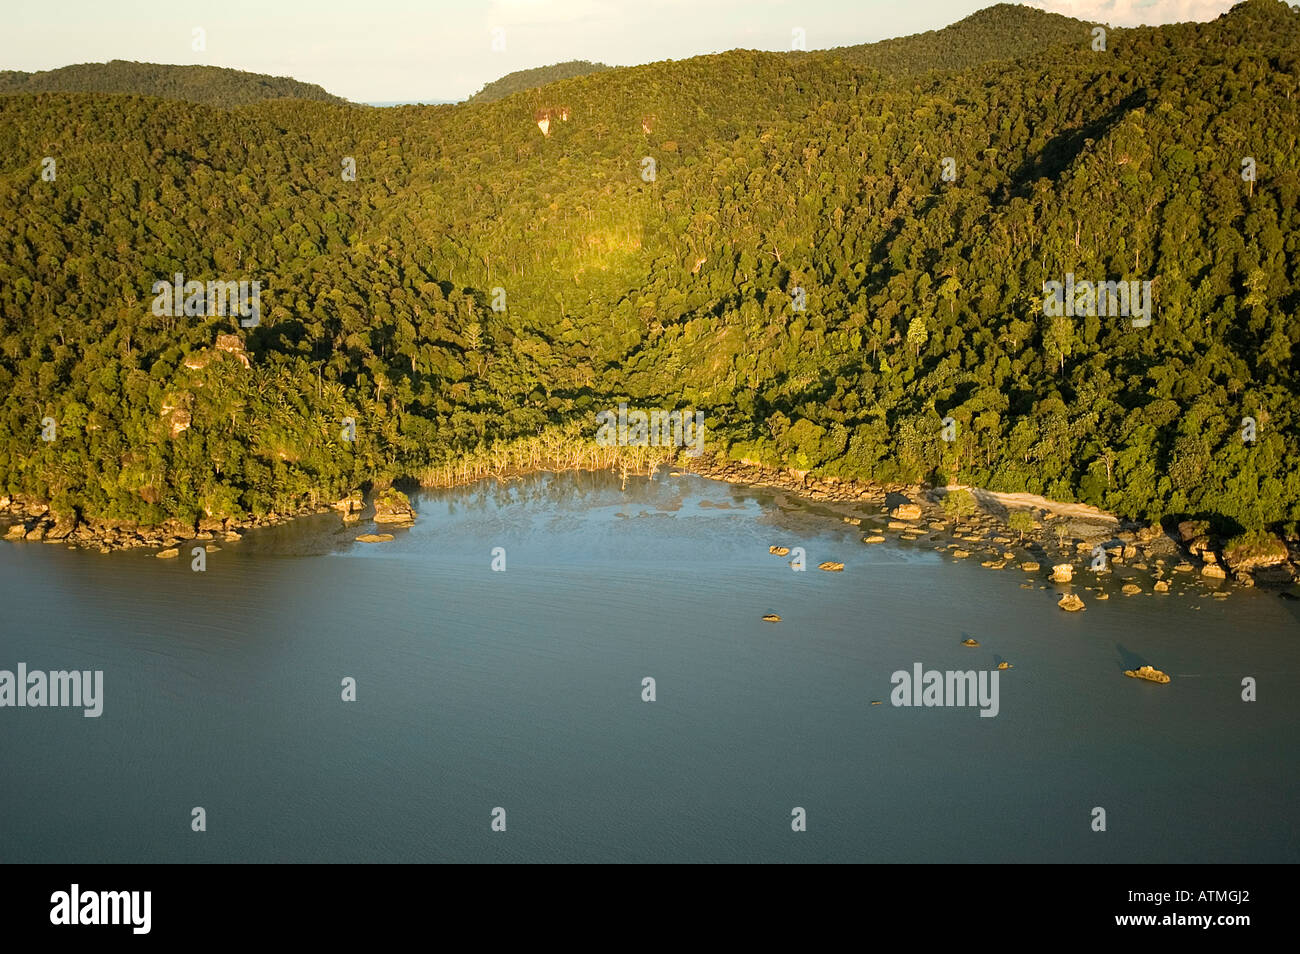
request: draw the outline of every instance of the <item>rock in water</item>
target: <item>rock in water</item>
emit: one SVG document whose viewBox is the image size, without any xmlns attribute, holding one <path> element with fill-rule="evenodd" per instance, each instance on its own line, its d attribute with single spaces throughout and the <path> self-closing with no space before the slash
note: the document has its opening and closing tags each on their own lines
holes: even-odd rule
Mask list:
<svg viewBox="0 0 1300 954">
<path fill-rule="evenodd" d="M 888 512 L 889 514 L 899 520 L 913 521 L 919 520 L 922 514 L 921 507 L 915 503 L 899 504 Z"/>
<path fill-rule="evenodd" d="M 1065 594 L 1058 603 L 1059 607 L 1068 612 L 1077 612 L 1085 609 L 1085 604 L 1076 594 Z"/>
<path fill-rule="evenodd" d="M 1137 670 L 1125 670 L 1125 676 L 1142 679 L 1162 684 L 1170 683 L 1170 677 L 1166 674 L 1148 665 L 1140 666 Z"/>
<path fill-rule="evenodd" d="M 376 512 L 374 518 L 376 523 L 410 524 L 414 522 L 415 514 L 406 495 L 392 487 L 381 493 L 375 500 Z"/>
<path fill-rule="evenodd" d="M 1051 578 L 1054 582 L 1063 583 L 1067 583 L 1072 581 L 1073 573 L 1073 568 L 1071 564 L 1060 564 L 1054 566 Z"/>
<path fill-rule="evenodd" d="M 388 542 L 394 539 L 394 535 L 385 533 L 386 534 L 362 534 L 355 539 L 359 542 L 371 543 Z"/>
<path fill-rule="evenodd" d="M 174 547 L 157 552 L 156 557 L 160 559 L 164 559 L 175 558 L 179 556 L 179 549 Z"/>
</svg>

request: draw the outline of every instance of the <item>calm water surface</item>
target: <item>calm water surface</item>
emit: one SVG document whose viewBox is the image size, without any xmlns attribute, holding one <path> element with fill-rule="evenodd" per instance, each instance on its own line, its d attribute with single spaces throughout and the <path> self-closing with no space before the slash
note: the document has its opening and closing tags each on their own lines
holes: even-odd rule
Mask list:
<svg viewBox="0 0 1300 954">
<path fill-rule="evenodd" d="M 332 513 L 253 533 L 209 556 L 206 573 L 144 553 L 93 554 L 40 544 L 0 544 L 0 669 L 103 669 L 104 715 L 92 720 L 71 709 L 0 708 L 0 862 L 211 861 L 1300 861 L 1295 806 L 1300 789 L 1300 606 L 1267 593 L 1234 591 L 1229 599 L 1153 595 L 1088 602 L 1086 613 L 1063 614 L 1053 588 L 1021 588 L 1028 575 L 941 557 L 927 541 L 864 546 L 861 531 L 814 507 L 781 505 L 763 492 L 665 474 L 621 484 L 609 474 L 548 475 L 413 496 L 420 520 L 389 544 L 363 545 Z M 890 675 L 898 669 L 991 669 L 1005 659 L 997 718 L 980 718 L 977 709 L 892 707 Z M 810 570 L 798 574 L 766 550 L 772 542 L 806 548 Z M 1166 687 L 1123 678 L 1122 671 L 1148 662 L 1173 675 Z M 1258 702 L 1241 702 L 1242 677 L 1258 679 Z M 340 701 L 342 677 L 357 679 L 357 702 Z M 192 807 L 206 809 L 207 832 L 190 831 Z M 1107 832 L 1090 830 L 1093 807 L 1106 808 Z M 807 810 L 807 832 L 791 831 L 793 807 Z M 507 832 L 491 831 L 491 811 L 506 808 Z M 656 702 L 641 701 L 643 677 L 656 679 Z M 493 547 L 505 548 L 507 571 L 491 571 Z M 845 573 L 818 572 L 822 559 L 845 562 Z"/>
</svg>

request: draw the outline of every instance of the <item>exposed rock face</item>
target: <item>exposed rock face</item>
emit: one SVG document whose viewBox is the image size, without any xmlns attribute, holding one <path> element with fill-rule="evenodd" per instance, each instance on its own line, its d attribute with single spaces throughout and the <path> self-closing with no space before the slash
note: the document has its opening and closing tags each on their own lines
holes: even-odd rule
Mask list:
<svg viewBox="0 0 1300 954">
<path fill-rule="evenodd" d="M 393 488 L 389 488 L 381 493 L 375 500 L 376 512 L 374 518 L 376 523 L 410 524 L 415 521 L 415 513 L 405 494 Z"/>
<path fill-rule="evenodd" d="M 901 504 L 893 508 L 889 515 L 899 520 L 915 521 L 920 519 L 922 512 L 920 505 L 912 503 Z"/>
<path fill-rule="evenodd" d="M 1086 609 L 1084 602 L 1076 595 L 1071 593 L 1063 596 L 1058 602 L 1058 606 L 1062 609 L 1068 612 L 1077 612 Z"/>
<path fill-rule="evenodd" d="M 1142 679 L 1162 684 L 1166 684 L 1170 682 L 1170 677 L 1166 674 L 1148 665 L 1144 665 L 1135 670 L 1126 670 L 1125 675 L 1129 677 Z"/>
<path fill-rule="evenodd" d="M 1223 563 L 1234 573 L 1252 572 L 1261 568 L 1282 565 L 1288 563 L 1288 553 L 1285 543 L 1274 537 L 1268 537 L 1248 546 L 1240 545 L 1226 547 L 1223 552 Z"/>
<path fill-rule="evenodd" d="M 1053 582 L 1064 583 L 1071 582 L 1073 577 L 1073 566 L 1070 564 L 1059 564 L 1054 566 L 1051 578 Z"/>
<path fill-rule="evenodd" d="M 59 517 L 53 526 L 47 532 L 44 538 L 45 542 L 62 542 L 72 535 L 77 525 L 77 519 L 75 515 L 70 517 Z"/>
<path fill-rule="evenodd" d="M 364 498 L 361 490 L 353 490 L 349 494 L 333 504 L 332 508 L 347 514 L 359 512 L 364 509 Z"/>
</svg>

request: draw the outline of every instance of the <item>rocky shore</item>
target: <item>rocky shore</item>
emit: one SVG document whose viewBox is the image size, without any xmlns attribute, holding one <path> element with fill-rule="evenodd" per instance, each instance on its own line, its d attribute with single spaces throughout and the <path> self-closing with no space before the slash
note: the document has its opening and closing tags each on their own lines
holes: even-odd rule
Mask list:
<svg viewBox="0 0 1300 954">
<path fill-rule="evenodd" d="M 1184 521 L 1170 528 L 1127 521 L 1085 505 L 1058 503 L 1025 494 L 999 494 L 972 488 L 934 488 L 915 485 L 876 485 L 830 478 L 818 479 L 798 471 L 778 471 L 757 464 L 714 456 L 692 460 L 679 456 L 673 466 L 708 478 L 746 486 L 766 488 L 825 506 L 862 530 L 864 544 L 884 543 L 889 536 L 918 545 L 928 545 L 957 559 L 978 559 L 985 568 L 1031 574 L 1026 586 L 1053 584 L 1075 597 L 1064 602 L 1077 610 L 1080 591 L 1095 591 L 1097 599 L 1107 600 L 1113 591 L 1123 595 L 1184 593 L 1222 598 L 1232 586 L 1288 589 L 1300 576 L 1300 545 L 1274 538 L 1264 546 L 1232 548 L 1212 535 L 1204 521 Z M 944 498 L 956 489 L 970 493 L 973 505 L 970 511 L 945 509 Z M 1033 523 L 1013 530 L 1011 514 L 1027 512 Z"/>
<path fill-rule="evenodd" d="M 293 510 L 240 519 L 201 518 L 192 524 L 176 520 L 146 527 L 125 523 L 86 521 L 78 516 L 55 513 L 46 503 L 18 498 L 0 497 L 0 533 L 6 541 L 40 542 L 108 552 L 142 548 L 155 548 L 167 552 L 187 543 L 237 542 L 244 531 L 287 523 L 301 517 L 336 510 L 342 512 L 345 522 L 359 521 L 367 508 L 362 491 L 356 490 L 340 500 L 330 503 L 305 503 Z M 415 513 L 404 494 L 392 489 L 380 492 L 375 502 L 373 520 L 409 527 L 414 522 Z"/>
<path fill-rule="evenodd" d="M 1232 586 L 1290 589 L 1300 576 L 1300 543 L 1265 535 L 1248 546 L 1215 538 L 1206 522 L 1190 520 L 1166 527 L 1125 521 L 1086 505 L 1059 503 L 1030 495 L 995 493 L 976 488 L 867 483 L 810 476 L 807 472 L 774 469 L 715 455 L 693 458 L 679 455 L 671 466 L 707 478 L 758 488 L 818 504 L 862 530 L 864 545 L 881 544 L 893 538 L 946 553 L 953 559 L 975 559 L 987 568 L 1029 574 L 1025 587 L 1054 585 L 1077 597 L 1091 589 L 1101 601 L 1116 596 L 1179 594 L 1225 597 Z M 346 523 L 360 522 L 367 509 L 374 523 L 409 527 L 417 515 L 404 494 L 392 488 L 379 491 L 368 506 L 361 489 L 331 503 L 305 503 L 295 510 L 244 519 L 200 519 L 192 525 L 174 521 L 153 527 L 87 522 L 76 516 L 56 513 L 42 502 L 0 496 L 0 527 L 6 540 L 53 543 L 105 552 L 137 548 L 171 549 L 190 542 L 237 541 L 245 530 L 285 523 L 302 516 L 337 510 Z M 961 507 L 945 507 L 945 497 L 957 491 L 970 496 Z"/>
</svg>

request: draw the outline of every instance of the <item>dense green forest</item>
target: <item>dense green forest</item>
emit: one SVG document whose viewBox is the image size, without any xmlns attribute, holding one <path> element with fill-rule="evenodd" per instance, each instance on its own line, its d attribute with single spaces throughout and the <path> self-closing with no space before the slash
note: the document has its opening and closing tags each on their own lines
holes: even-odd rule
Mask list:
<svg viewBox="0 0 1300 954">
<path fill-rule="evenodd" d="M 711 448 L 771 465 L 876 481 L 951 481 L 1080 501 L 1145 520 L 1184 514 L 1294 531 L 1300 515 L 1300 420 L 1296 413 L 1300 238 L 1300 14 L 1276 0 L 1249 0 L 1214 22 L 1113 32 L 1104 53 L 1092 50 L 1092 26 L 999 5 L 917 46 L 963 69 L 882 72 L 852 49 L 786 54 L 739 52 L 590 73 L 486 103 L 384 110 L 284 99 L 224 110 L 139 96 L 57 93 L 0 97 L 0 487 L 92 518 L 140 522 L 266 512 L 377 480 L 434 474 L 466 456 L 506 458 L 502 447 L 594 442 L 597 412 L 615 404 L 704 410 Z M 1066 278 L 1152 281 L 1153 321 L 1044 315 L 1043 286 Z M 186 280 L 261 281 L 261 320 L 152 314 L 153 283 Z M 538 113 L 563 107 L 569 118 L 539 130 Z"/>
<path fill-rule="evenodd" d="M 554 82 L 607 70 L 609 66 L 584 60 L 573 60 L 542 67 L 513 72 L 485 85 L 480 91 L 469 98 L 468 103 L 488 103 L 497 101 L 515 93 L 538 88 Z"/>
<path fill-rule="evenodd" d="M 959 70 L 995 61 L 1012 60 L 1031 52 L 1059 45 L 1078 47 L 1081 28 L 1080 21 L 1061 15 L 1010 4 L 999 4 L 976 13 L 960 22 L 938 30 L 861 45 L 839 48 L 830 52 L 842 58 L 900 76 L 919 74 L 934 70 Z M 1120 31 L 1107 28 L 1107 45 Z M 1090 25 L 1082 31 L 1087 35 Z"/>
<path fill-rule="evenodd" d="M 223 107 L 245 105 L 275 98 L 290 98 L 339 103 L 346 102 L 317 86 L 285 77 L 277 77 L 210 66 L 178 66 L 115 60 L 106 63 L 79 64 L 42 72 L 0 71 L 0 94 L 68 92 L 146 95 Z"/>
</svg>

